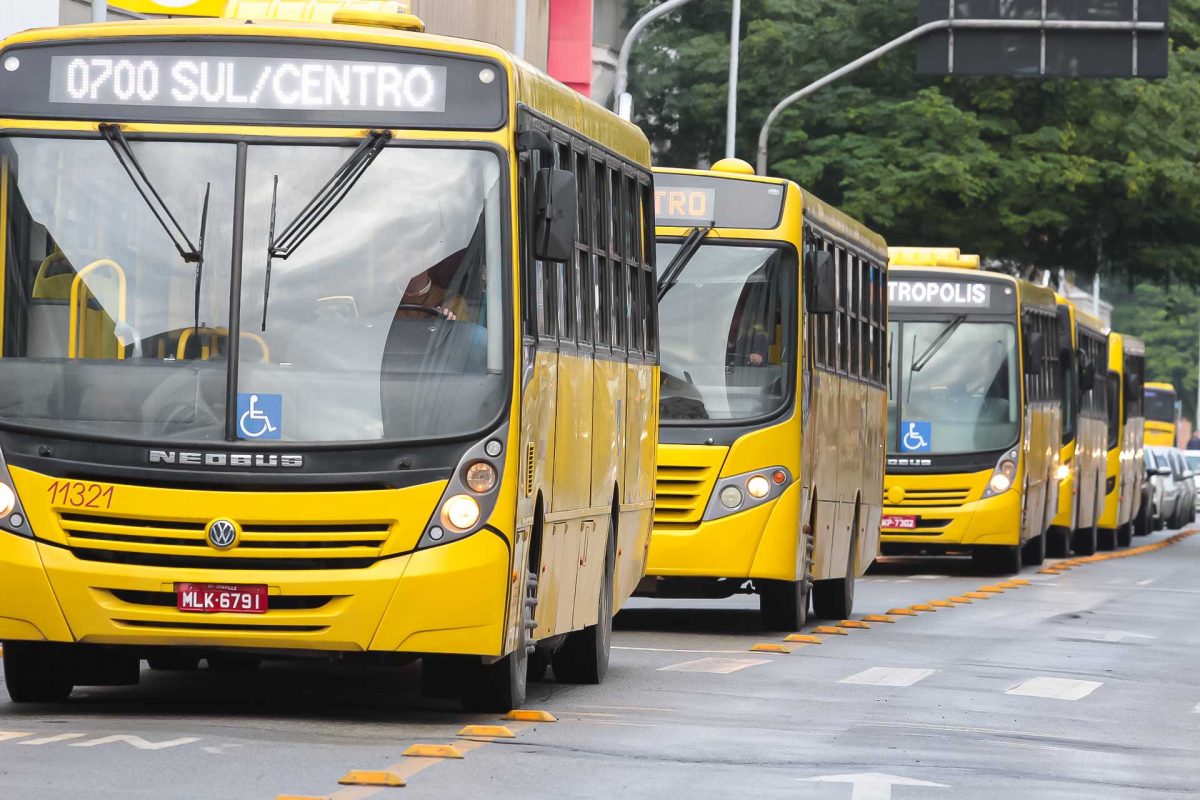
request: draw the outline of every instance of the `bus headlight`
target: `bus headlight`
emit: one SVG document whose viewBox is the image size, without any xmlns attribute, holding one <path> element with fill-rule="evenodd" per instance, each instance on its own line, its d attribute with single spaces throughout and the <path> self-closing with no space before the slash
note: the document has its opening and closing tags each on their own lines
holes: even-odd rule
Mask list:
<svg viewBox="0 0 1200 800">
<path fill-rule="evenodd" d="M 496 485 L 497 475 L 495 468 L 488 462 L 480 461 L 472 464 L 466 469 L 465 482 L 470 490 L 478 494 L 484 494 L 488 492 Z"/>
<path fill-rule="evenodd" d="M 480 508 L 478 502 L 473 498 L 467 495 L 454 495 L 443 504 L 440 516 L 443 524 L 447 527 L 460 532 L 470 530 L 478 523 L 480 516 Z"/>
<path fill-rule="evenodd" d="M 1007 491 L 1013 484 L 1017 467 L 1017 454 L 1015 450 L 1004 455 L 996 466 L 983 494 L 984 498 L 995 496 Z"/>
<path fill-rule="evenodd" d="M 778 497 L 791 483 L 791 472 L 782 467 L 769 467 L 764 469 L 730 476 L 719 479 L 714 487 L 703 517 L 705 521 L 717 519 L 758 506 Z"/>
<path fill-rule="evenodd" d="M 1056 470 L 1055 477 L 1060 482 L 1066 481 L 1070 476 L 1070 463 L 1059 464 Z"/>
<path fill-rule="evenodd" d="M 0 530 L 28 537 L 34 536 L 27 516 L 18 497 L 2 452 L 0 452 Z"/>
<path fill-rule="evenodd" d="M 6 517 L 13 511 L 16 506 L 16 496 L 14 491 L 6 484 L 0 482 L 0 518 Z"/>
</svg>

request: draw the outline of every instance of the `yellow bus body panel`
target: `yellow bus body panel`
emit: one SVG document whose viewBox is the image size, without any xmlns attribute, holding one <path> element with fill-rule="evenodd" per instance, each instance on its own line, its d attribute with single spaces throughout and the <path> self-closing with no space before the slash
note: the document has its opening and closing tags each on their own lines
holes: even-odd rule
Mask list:
<svg viewBox="0 0 1200 800">
<path fill-rule="evenodd" d="M 916 530 L 883 529 L 882 542 L 889 543 L 972 546 L 977 545 L 1016 545 L 1021 543 L 1021 497 L 1016 487 L 990 498 L 981 497 L 993 472 L 988 470 L 976 473 L 943 475 L 889 474 L 885 479 L 885 499 L 884 514 L 889 515 L 919 515 L 923 521 L 939 521 L 934 525 L 922 525 Z"/>
</svg>

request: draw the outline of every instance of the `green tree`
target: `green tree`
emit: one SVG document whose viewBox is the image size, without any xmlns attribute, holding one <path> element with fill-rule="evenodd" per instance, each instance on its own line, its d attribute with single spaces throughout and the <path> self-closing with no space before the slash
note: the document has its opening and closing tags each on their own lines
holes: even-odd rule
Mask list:
<svg viewBox="0 0 1200 800">
<path fill-rule="evenodd" d="M 1196 166 L 1200 152 L 1200 0 L 1172 0 L 1170 74 L 1168 80 L 1039 80 L 996 78 L 926 78 L 915 75 L 915 51 L 902 50 L 788 109 L 775 126 L 770 147 L 770 172 L 793 179 L 871 225 L 896 244 L 954 245 L 1023 267 L 1064 268 L 1086 277 L 1097 271 L 1133 280 L 1196 282 L 1200 269 L 1200 178 Z M 842 0 L 744 0 L 737 150 L 751 158 L 762 119 L 780 98 L 915 26 L 916 0 L 879 3 Z M 673 167 L 710 164 L 723 154 L 730 12 L 728 0 L 697 0 L 651 26 L 633 52 L 630 86 L 635 98 L 635 119 L 651 137 L 659 163 Z M 659 0 L 629 0 L 630 20 Z"/>
<path fill-rule="evenodd" d="M 1176 286 L 1168 288 L 1142 283 L 1131 290 L 1120 290 L 1114 298 L 1113 328 L 1144 340 L 1147 352 L 1146 367 L 1148 381 L 1161 381 L 1173 384 L 1183 405 L 1183 416 L 1195 421 L 1198 359 L 1200 352 L 1200 299 L 1192 288 Z"/>
</svg>

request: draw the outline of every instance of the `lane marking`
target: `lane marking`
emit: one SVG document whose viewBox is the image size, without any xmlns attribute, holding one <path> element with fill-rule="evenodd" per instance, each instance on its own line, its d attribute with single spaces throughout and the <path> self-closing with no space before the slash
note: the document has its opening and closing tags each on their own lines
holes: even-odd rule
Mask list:
<svg viewBox="0 0 1200 800">
<path fill-rule="evenodd" d="M 77 747 L 90 747 L 114 743 L 122 743 L 127 744 L 139 750 L 159 750 L 194 743 L 200 741 L 200 737 L 183 737 L 161 742 L 151 742 L 139 736 L 131 735 L 111 735 L 95 739 L 73 743 L 68 746 Z"/>
<path fill-rule="evenodd" d="M 736 654 L 744 652 L 744 650 L 710 650 L 662 648 L 646 647 L 618 646 L 613 645 L 610 649 L 617 650 L 652 652 L 685 653 L 688 654 Z"/>
<path fill-rule="evenodd" d="M 772 659 L 748 658 L 723 658 L 709 657 L 658 668 L 658 671 L 671 671 L 719 674 L 729 674 L 755 666 L 771 663 Z"/>
<path fill-rule="evenodd" d="M 24 741 L 17 743 L 21 745 L 44 745 L 79 738 L 83 738 L 89 734 L 83 733 L 65 733 L 57 735 Z"/>
<path fill-rule="evenodd" d="M 1085 631 L 1073 632 L 1067 637 L 1063 637 L 1071 640 L 1104 642 L 1109 643 L 1122 643 L 1129 639 L 1139 639 L 1154 640 L 1157 636 L 1121 630 L 1106 630 L 1104 631 Z"/>
<path fill-rule="evenodd" d="M 0 732 L 0 742 L 33 735 L 33 732 Z"/>
<path fill-rule="evenodd" d="M 1198 704 L 1193 708 L 1192 713 L 1200 714 L 1200 703 L 1196 703 Z"/>
<path fill-rule="evenodd" d="M 840 683 L 849 684 L 901 687 L 911 686 L 939 671 L 934 669 L 914 668 L 873 667 L 837 681 Z"/>
<path fill-rule="evenodd" d="M 1135 582 L 1137 586 L 1147 586 L 1156 581 L 1157 579 L 1151 578 L 1143 580 Z"/>
<path fill-rule="evenodd" d="M 1040 676 L 1025 681 L 1005 692 L 1010 695 L 1026 696 L 1073 701 L 1081 699 L 1089 695 L 1102 685 L 1102 682 Z"/>
<path fill-rule="evenodd" d="M 881 773 L 858 773 L 855 774 L 829 775 L 798 779 L 804 781 L 834 783 L 851 783 L 851 800 L 891 800 L 893 785 L 949 788 L 944 784 Z"/>
</svg>

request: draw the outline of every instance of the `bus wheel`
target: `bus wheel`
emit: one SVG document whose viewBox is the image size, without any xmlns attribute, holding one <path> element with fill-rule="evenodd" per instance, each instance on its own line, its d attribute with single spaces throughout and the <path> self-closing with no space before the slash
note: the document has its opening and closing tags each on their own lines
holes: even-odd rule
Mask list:
<svg viewBox="0 0 1200 800">
<path fill-rule="evenodd" d="M 811 562 L 814 539 L 810 535 L 805 537 L 805 541 L 800 581 L 754 581 L 759 595 L 760 611 L 763 626 L 766 631 L 799 631 L 807 622 L 811 585 Z"/>
<path fill-rule="evenodd" d="M 614 538 L 610 537 L 605 556 L 605 571 L 599 593 L 598 624 L 568 634 L 563 646 L 552 655 L 552 664 L 555 677 L 561 683 L 598 684 L 602 682 L 606 674 L 610 658 L 613 612 L 613 587 L 615 571 L 615 551 Z"/>
<path fill-rule="evenodd" d="M 1028 540 L 1022 548 L 1021 561 L 1022 565 L 1038 566 L 1044 563 L 1047 552 L 1047 533 Z"/>
<path fill-rule="evenodd" d="M 220 673 L 240 673 L 256 671 L 261 665 L 261 659 L 257 657 L 234 653 L 223 653 L 206 656 L 209 671 Z"/>
<path fill-rule="evenodd" d="M 814 581 L 812 588 L 812 604 L 814 617 L 830 619 L 846 619 L 852 615 L 856 574 L 856 554 L 858 538 L 858 514 L 856 510 L 854 528 L 850 542 L 845 578 Z"/>
<path fill-rule="evenodd" d="M 154 671 L 193 671 L 198 669 L 201 656 L 185 651 L 175 651 L 166 650 L 147 659 L 150 669 Z"/>
<path fill-rule="evenodd" d="M 972 559 L 974 564 L 986 574 L 999 575 L 1008 575 L 1020 572 L 1022 564 L 1022 549 L 1021 545 L 1005 546 L 976 546 L 972 551 Z"/>
<path fill-rule="evenodd" d="M 1133 522 L 1131 521 L 1119 527 L 1116 533 L 1116 543 L 1118 547 L 1128 547 L 1132 544 L 1133 528 Z"/>
<path fill-rule="evenodd" d="M 474 712 L 503 713 L 519 707 L 524 703 L 526 696 L 530 652 L 533 648 L 533 635 L 537 597 L 537 574 L 526 571 L 524 615 L 518 634 L 518 641 L 512 652 L 490 665 L 474 659 L 463 666 L 460 683 L 461 701 L 464 710 Z"/>
<path fill-rule="evenodd" d="M 1052 526 L 1045 535 L 1046 539 L 1045 555 L 1054 558 L 1066 558 L 1069 554 L 1071 539 L 1071 533 L 1070 529 L 1059 526 Z"/>
<path fill-rule="evenodd" d="M 1085 529 L 1078 529 L 1073 532 L 1071 539 L 1071 549 L 1076 555 L 1085 556 L 1093 555 L 1096 551 L 1097 547 L 1097 528 L 1094 524 L 1092 527 Z"/>
<path fill-rule="evenodd" d="M 1097 550 L 1102 551 L 1111 551 L 1115 549 L 1117 544 L 1117 532 L 1115 529 L 1097 528 Z"/>
<path fill-rule="evenodd" d="M 44 643 L 9 642 L 4 645 L 3 659 L 6 688 L 13 703 L 40 703 L 65 701 L 73 690 L 71 671 L 73 660 L 69 646 Z"/>
</svg>

